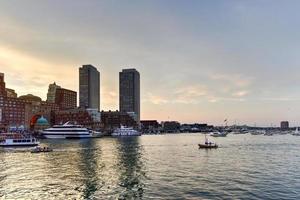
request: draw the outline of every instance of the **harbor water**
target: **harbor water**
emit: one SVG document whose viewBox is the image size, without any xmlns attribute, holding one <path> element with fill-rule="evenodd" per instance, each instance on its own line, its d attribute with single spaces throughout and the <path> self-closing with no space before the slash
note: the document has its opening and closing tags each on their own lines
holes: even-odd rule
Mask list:
<svg viewBox="0 0 300 200">
<path fill-rule="evenodd" d="M 42 145 L 51 147 L 55 151 L 48 153 L 33 154 L 23 149 L 1 149 L 0 156 L 0 198 L 5 199 L 300 199 L 300 137 L 290 135 L 256 136 L 248 134 L 244 135 L 229 135 L 223 138 L 209 138 L 219 144 L 220 148 L 207 150 L 198 148 L 197 144 L 204 141 L 204 134 L 171 134 L 169 135 L 145 135 L 140 137 L 108 138 L 101 138 L 82 140 L 41 140 Z"/>
</svg>

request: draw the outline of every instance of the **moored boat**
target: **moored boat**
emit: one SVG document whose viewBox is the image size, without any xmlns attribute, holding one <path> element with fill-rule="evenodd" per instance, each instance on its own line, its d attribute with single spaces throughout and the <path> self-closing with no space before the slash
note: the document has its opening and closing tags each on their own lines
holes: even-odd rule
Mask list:
<svg viewBox="0 0 300 200">
<path fill-rule="evenodd" d="M 300 136 L 300 133 L 298 127 L 297 127 L 295 131 L 295 132 L 292 133 L 292 135 L 296 136 Z"/>
<path fill-rule="evenodd" d="M 229 132 L 223 131 L 224 132 L 214 131 L 216 132 L 212 132 L 210 135 L 214 137 L 226 137 L 227 136 Z"/>
<path fill-rule="evenodd" d="M 120 136 L 141 136 L 141 132 L 138 131 L 133 129 L 134 128 L 121 126 L 120 128 L 115 129 L 113 133 L 111 135 L 115 137 Z"/>
<path fill-rule="evenodd" d="M 55 125 L 51 128 L 46 129 L 43 131 L 42 132 L 42 136 L 48 139 L 76 139 L 87 138 L 91 138 L 93 137 L 93 133 L 86 128 L 85 128 L 80 125 L 76 125 L 72 124 L 69 122 L 66 123 L 62 125 Z"/>
<path fill-rule="evenodd" d="M 39 144 L 38 140 L 30 135 L 27 135 L 19 133 L 1 133 L 0 136 L 0 146 L 3 147 L 23 147 L 36 146 Z"/>
</svg>

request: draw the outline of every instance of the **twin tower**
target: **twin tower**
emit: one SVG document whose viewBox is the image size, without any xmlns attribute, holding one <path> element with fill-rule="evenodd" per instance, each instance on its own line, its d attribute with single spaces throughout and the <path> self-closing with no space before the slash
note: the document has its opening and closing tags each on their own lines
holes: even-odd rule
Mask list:
<svg viewBox="0 0 300 200">
<path fill-rule="evenodd" d="M 126 112 L 134 117 L 137 122 L 140 123 L 140 76 L 139 72 L 135 69 L 123 69 L 122 72 L 119 72 L 119 110 L 122 112 Z M 91 65 L 84 65 L 79 68 L 79 103 L 80 107 L 96 109 L 100 111 L 100 73 L 97 68 Z"/>
</svg>

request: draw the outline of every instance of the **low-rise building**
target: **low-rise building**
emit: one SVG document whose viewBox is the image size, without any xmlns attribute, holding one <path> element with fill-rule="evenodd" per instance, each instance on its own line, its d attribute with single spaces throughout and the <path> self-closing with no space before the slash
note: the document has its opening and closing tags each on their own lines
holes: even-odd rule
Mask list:
<svg viewBox="0 0 300 200">
<path fill-rule="evenodd" d="M 280 124 L 281 131 L 282 130 L 288 130 L 289 128 L 289 122 L 287 121 L 282 121 Z"/>
<path fill-rule="evenodd" d="M 141 125 L 141 129 L 143 133 L 157 133 L 159 132 L 161 127 L 158 121 L 156 120 L 142 120 L 140 121 Z"/>
<path fill-rule="evenodd" d="M 55 112 L 55 124 L 63 124 L 67 122 L 71 122 L 77 124 L 82 125 L 88 128 L 94 129 L 98 129 L 102 128 L 101 123 L 99 120 L 94 120 L 94 116 L 89 113 L 86 109 L 82 108 L 75 108 L 77 109 L 63 110 L 62 110 Z"/>
<path fill-rule="evenodd" d="M 171 133 L 179 132 L 180 131 L 180 127 L 181 127 L 179 122 L 175 121 L 164 121 L 166 122 L 162 122 L 162 127 L 164 132 Z"/>
<path fill-rule="evenodd" d="M 103 127 L 105 131 L 109 131 L 108 132 L 120 127 L 120 126 L 124 126 L 129 127 L 138 128 L 138 123 L 134 120 L 135 119 L 126 112 L 112 111 L 102 111 L 101 114 L 101 122 L 103 123 Z"/>
</svg>

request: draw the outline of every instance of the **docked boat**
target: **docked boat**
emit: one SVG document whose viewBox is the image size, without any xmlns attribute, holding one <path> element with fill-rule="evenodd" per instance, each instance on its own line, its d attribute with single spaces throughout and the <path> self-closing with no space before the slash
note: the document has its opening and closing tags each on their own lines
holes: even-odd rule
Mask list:
<svg viewBox="0 0 300 200">
<path fill-rule="evenodd" d="M 300 136 L 300 133 L 298 127 L 297 127 L 294 133 L 291 134 L 295 136 Z"/>
<path fill-rule="evenodd" d="M 17 133 L 1 133 L 0 136 L 0 146 L 3 147 L 23 147 L 36 146 L 39 144 L 38 140 L 30 135 L 28 135 Z"/>
<path fill-rule="evenodd" d="M 252 132 L 251 130 L 251 135 L 261 135 L 266 134 L 266 131 L 264 130 L 253 130 Z"/>
<path fill-rule="evenodd" d="M 269 130 L 270 131 L 267 131 L 262 135 L 267 136 L 273 136 L 274 133 L 273 132 Z"/>
<path fill-rule="evenodd" d="M 38 146 L 30 151 L 32 152 L 30 153 L 42 153 L 51 152 L 54 150 L 49 147 L 42 147 Z"/>
<path fill-rule="evenodd" d="M 120 128 L 115 129 L 113 133 L 111 135 L 116 137 L 117 136 L 140 136 L 141 134 L 142 133 L 138 131 L 133 129 L 134 128 L 121 126 Z"/>
<path fill-rule="evenodd" d="M 42 136 L 49 139 L 74 139 L 89 138 L 93 137 L 93 133 L 86 128 L 85 128 L 80 125 L 76 125 L 72 124 L 69 122 L 66 123 L 62 125 L 54 125 L 53 127 L 46 129 L 43 131 L 42 132 Z"/>
<path fill-rule="evenodd" d="M 222 132 L 216 131 L 214 133 L 213 131 L 210 135 L 214 137 L 226 137 L 229 132 L 224 132 L 226 131 Z"/>
</svg>

